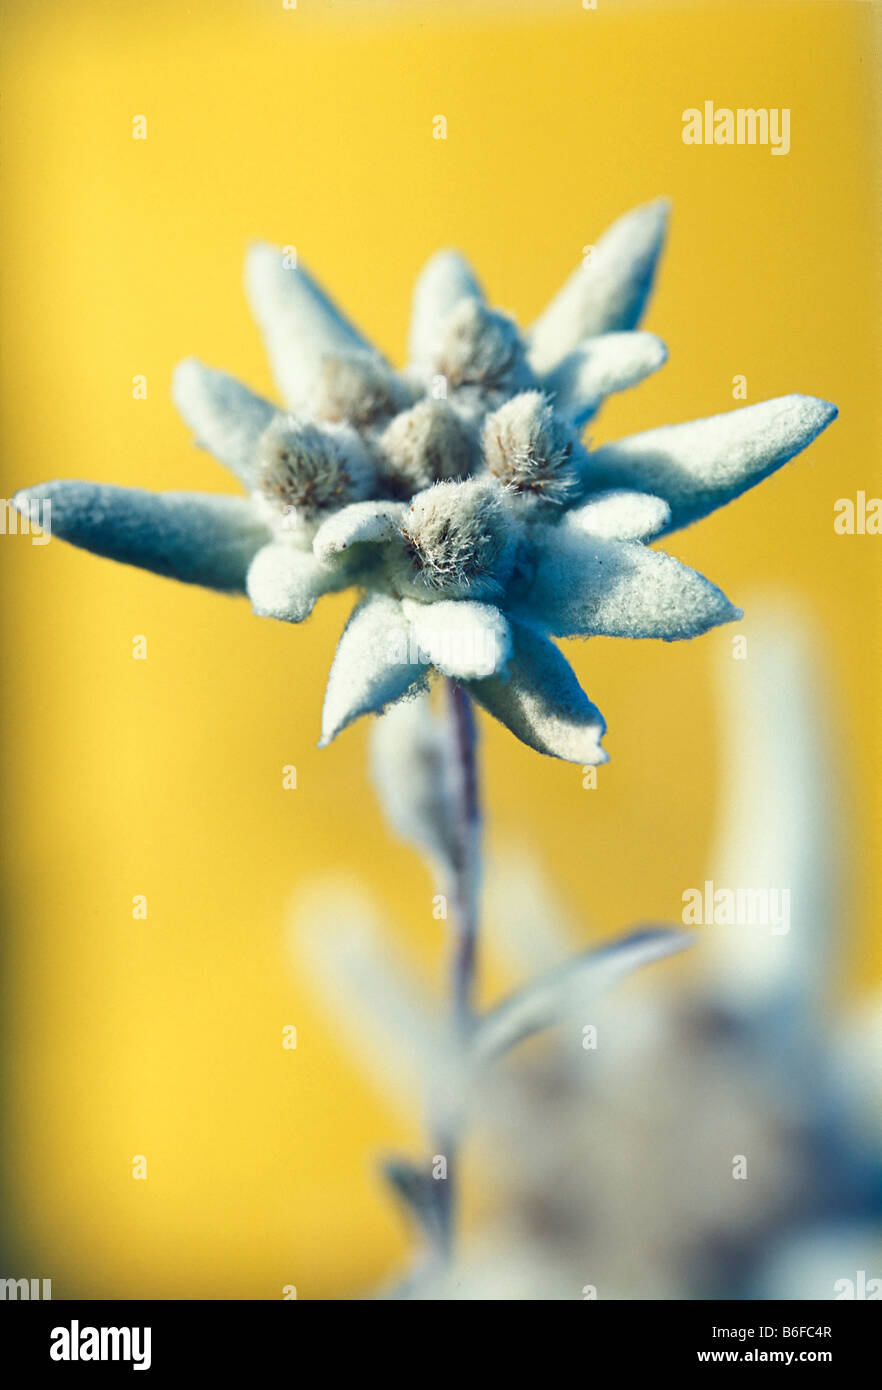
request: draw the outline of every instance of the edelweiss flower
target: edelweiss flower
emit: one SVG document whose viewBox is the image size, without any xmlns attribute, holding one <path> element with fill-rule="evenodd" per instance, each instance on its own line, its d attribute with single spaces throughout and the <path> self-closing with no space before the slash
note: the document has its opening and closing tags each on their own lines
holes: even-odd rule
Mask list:
<svg viewBox="0 0 882 1390">
<path fill-rule="evenodd" d="M 355 719 L 424 689 L 431 668 L 463 683 L 478 702 L 532 748 L 579 763 L 602 763 L 604 722 L 551 638 L 600 635 L 671 640 L 692 637 L 740 615 L 714 584 L 646 543 L 701 518 L 760 481 L 805 447 L 836 416 L 835 406 L 796 394 L 693 423 L 661 428 L 590 451 L 579 434 L 607 395 L 635 384 L 664 364 L 666 349 L 655 336 L 637 330 L 665 235 L 666 205 L 657 201 L 617 221 L 524 337 L 511 319 L 489 307 L 471 270 L 457 253 L 439 252 L 416 282 L 408 369 L 396 372 L 342 315 L 305 271 L 267 246 L 254 247 L 247 261 L 246 285 L 288 413 L 223 373 L 187 360 L 174 373 L 173 398 L 199 443 L 236 474 L 247 497 L 162 493 L 73 481 L 26 489 L 15 501 L 25 511 L 35 498 L 51 500 L 55 534 L 96 553 L 217 590 L 247 593 L 257 614 L 299 623 L 323 594 L 355 585 L 363 594 L 338 644 L 324 704 L 323 744 Z"/>
</svg>

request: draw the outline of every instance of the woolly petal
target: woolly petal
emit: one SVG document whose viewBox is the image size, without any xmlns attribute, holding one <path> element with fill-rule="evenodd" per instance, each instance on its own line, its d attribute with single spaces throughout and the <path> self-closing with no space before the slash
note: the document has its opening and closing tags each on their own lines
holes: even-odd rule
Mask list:
<svg viewBox="0 0 882 1390">
<path fill-rule="evenodd" d="M 483 292 L 470 266 L 459 252 L 444 249 L 432 256 L 419 275 L 414 290 L 409 341 L 409 358 L 412 363 L 422 363 L 431 357 L 436 346 L 442 324 L 449 313 L 462 298 L 473 298 L 483 301 Z"/>
<path fill-rule="evenodd" d="M 427 671 L 423 664 L 410 658 L 410 625 L 398 600 L 384 595 L 373 595 L 365 599 L 354 611 L 341 637 L 330 672 L 323 710 L 321 747 L 326 746 L 346 727 L 361 715 L 382 710 L 407 694 L 425 687 Z"/>
<path fill-rule="evenodd" d="M 694 936 L 688 932 L 654 928 L 635 932 L 562 964 L 506 999 L 483 1018 L 477 1030 L 473 1045 L 477 1059 L 486 1062 L 508 1050 L 527 1037 L 574 1017 L 584 1017 L 583 1011 L 622 979 L 637 969 L 678 952 L 693 944 Z"/>
<path fill-rule="evenodd" d="M 234 473 L 247 488 L 253 487 L 255 453 L 258 440 L 279 412 L 273 405 L 227 374 L 210 368 L 195 359 L 185 359 L 175 369 L 172 380 L 172 398 L 185 423 L 192 429 L 198 446 L 207 450 Z"/>
<path fill-rule="evenodd" d="M 252 310 L 265 339 L 273 374 L 284 397 L 292 407 L 303 408 L 309 404 L 310 391 L 324 355 L 373 350 L 361 334 L 342 314 L 319 286 L 302 267 L 285 267 L 283 252 L 260 242 L 250 249 L 246 259 L 246 290 Z"/>
<path fill-rule="evenodd" d="M 389 825 L 397 836 L 421 849 L 435 865 L 439 879 L 445 883 L 451 878 L 460 845 L 459 825 L 449 780 L 450 760 L 447 744 L 449 735 L 444 721 L 433 714 L 429 695 L 421 695 L 395 705 L 371 726 L 371 775 L 377 795 Z"/>
<path fill-rule="evenodd" d="M 669 523 L 671 514 L 669 504 L 661 498 L 646 493 L 624 490 L 613 490 L 597 494 L 581 506 L 573 508 L 566 514 L 565 523 L 589 534 L 613 539 L 646 541 L 659 535 Z"/>
<path fill-rule="evenodd" d="M 546 529 L 546 540 L 537 544 L 539 559 L 523 608 L 534 621 L 555 636 L 581 636 L 594 635 L 675 640 L 694 637 L 721 623 L 737 619 L 741 616 L 721 591 L 705 578 L 665 553 L 650 550 L 638 543 L 582 534 L 567 525 Z"/>
<path fill-rule="evenodd" d="M 323 559 L 347 550 L 355 544 L 383 543 L 394 538 L 408 509 L 407 504 L 390 501 L 364 501 L 351 504 L 332 515 L 318 528 L 313 541 L 313 549 L 316 556 Z"/>
<path fill-rule="evenodd" d="M 512 643 L 510 628 L 502 613 L 493 605 L 466 600 L 442 600 L 426 603 L 404 600 L 402 606 L 405 614 L 411 621 L 416 644 L 429 662 L 444 675 L 464 680 L 485 678 L 498 673 L 503 669 L 511 653 Z"/>
<path fill-rule="evenodd" d="M 274 542 L 263 547 L 254 558 L 247 573 L 246 588 L 254 610 L 260 616 L 296 623 L 303 621 L 311 612 L 318 598 L 324 594 L 345 587 L 350 580 L 342 567 L 324 564 L 310 552 L 282 542 Z"/>
<path fill-rule="evenodd" d="M 697 421 L 655 429 L 600 448 L 589 454 L 584 479 L 591 486 L 621 486 L 659 494 L 670 503 L 673 515 L 667 530 L 676 530 L 716 510 L 771 474 L 814 440 L 838 414 L 836 406 L 814 397 L 793 394 Z"/>
<path fill-rule="evenodd" d="M 638 325 L 651 290 L 656 267 L 664 242 L 669 206 L 666 200 L 660 199 L 635 209 L 616 221 L 599 240 L 589 259 L 574 272 L 534 325 L 530 337 L 530 362 L 536 371 L 549 372 L 585 338 L 600 334 L 633 329 Z"/>
<path fill-rule="evenodd" d="M 512 623 L 513 651 L 505 675 L 466 683 L 473 698 L 523 742 L 537 751 L 575 763 L 593 765 L 608 761 L 608 756 L 599 744 L 606 728 L 604 718 L 583 692 L 571 667 L 555 646 L 541 635 L 518 623 Z"/>
<path fill-rule="evenodd" d="M 19 510 L 28 513 L 34 504 L 51 504 L 51 534 L 103 557 L 143 568 L 163 576 L 227 592 L 244 592 L 246 571 L 254 555 L 269 538 L 268 529 L 258 520 L 249 500 L 234 497 L 184 492 L 155 493 L 139 489 L 77 481 L 56 481 L 20 491 L 13 501 Z"/>
<path fill-rule="evenodd" d="M 606 396 L 632 387 L 663 366 L 667 358 L 667 350 L 663 342 L 654 335 L 644 332 L 604 333 L 588 340 L 568 354 L 543 380 L 543 389 L 554 398 L 554 406 L 576 426 L 583 426 L 597 410 Z"/>
</svg>

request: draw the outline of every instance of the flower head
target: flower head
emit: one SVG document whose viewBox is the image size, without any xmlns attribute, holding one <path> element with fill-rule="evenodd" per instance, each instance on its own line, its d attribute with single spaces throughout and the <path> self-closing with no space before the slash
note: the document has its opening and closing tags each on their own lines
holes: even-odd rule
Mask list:
<svg viewBox="0 0 882 1390">
<path fill-rule="evenodd" d="M 498 490 L 476 478 L 465 482 L 440 482 L 415 496 L 401 521 L 399 532 L 403 542 L 411 575 L 397 581 L 402 593 L 411 590 L 416 596 L 428 599 L 436 597 L 457 598 L 500 595 L 513 566 L 515 543 L 513 524 Z"/>
<path fill-rule="evenodd" d="M 514 396 L 486 418 L 483 430 L 483 446 L 488 471 L 501 486 L 517 497 L 558 506 L 563 506 L 579 487 L 579 469 L 583 454 L 576 433 L 565 419 L 555 412 L 550 400 L 539 391 L 526 391 Z"/>
<path fill-rule="evenodd" d="M 435 372 L 444 377 L 451 388 L 476 387 L 485 392 L 504 391 L 509 394 L 530 384 L 535 380 L 527 362 L 526 350 L 514 321 L 505 315 L 490 309 L 477 297 L 467 297 L 459 301 L 444 318 L 432 363 Z"/>
<path fill-rule="evenodd" d="M 435 483 L 467 478 L 479 466 L 480 452 L 476 434 L 445 400 L 424 398 L 411 408 L 403 411 L 393 418 L 378 441 L 380 463 L 384 484 L 394 496 L 407 499 Z"/>
<path fill-rule="evenodd" d="M 29 510 L 33 496 L 51 499 L 54 533 L 96 553 L 220 591 L 246 593 L 258 615 L 299 623 L 323 594 L 352 586 L 363 594 L 337 646 L 322 719 L 325 743 L 355 719 L 423 690 L 431 667 L 462 683 L 480 704 L 535 750 L 581 763 L 602 763 L 604 722 L 552 638 L 600 635 L 671 640 L 693 637 L 740 614 L 712 583 L 648 543 L 709 514 L 776 470 L 813 440 L 837 414 L 825 401 L 794 395 L 589 449 L 579 435 L 607 396 L 640 382 L 665 362 L 664 344 L 638 328 L 664 239 L 667 205 L 656 201 L 614 223 L 526 335 L 509 316 L 490 308 L 469 265 L 454 251 L 434 255 L 416 282 L 408 369 L 396 372 L 342 314 L 308 274 L 268 246 L 253 247 L 246 264 L 246 285 L 287 410 L 282 410 L 223 373 L 187 360 L 174 373 L 173 398 L 199 443 L 232 471 L 245 491 L 239 497 L 164 492 L 59 481 L 19 493 L 18 506 Z"/>
<path fill-rule="evenodd" d="M 270 525 L 277 524 L 279 517 L 310 524 L 350 503 L 370 496 L 376 484 L 375 469 L 368 453 L 357 434 L 346 426 L 321 426 L 294 416 L 277 415 L 257 442 L 255 456 L 256 492 L 268 505 L 265 515 Z"/>
</svg>

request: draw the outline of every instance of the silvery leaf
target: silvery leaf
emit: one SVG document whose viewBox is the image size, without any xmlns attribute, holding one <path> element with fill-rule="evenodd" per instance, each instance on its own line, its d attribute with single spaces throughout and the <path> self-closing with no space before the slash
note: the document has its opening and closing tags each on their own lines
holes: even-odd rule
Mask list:
<svg viewBox="0 0 882 1390">
<path fill-rule="evenodd" d="M 348 724 L 366 713 L 378 713 L 401 698 L 425 688 L 428 668 L 417 659 L 411 648 L 411 627 L 398 600 L 385 595 L 375 594 L 365 598 L 354 611 L 341 637 L 330 672 L 323 709 L 321 747 L 327 746 Z"/>
<path fill-rule="evenodd" d="M 675 640 L 691 638 L 741 616 L 724 594 L 704 577 L 663 552 L 653 551 L 636 542 L 614 540 L 581 532 L 571 526 L 559 526 L 549 533 L 546 545 L 537 542 L 537 564 L 528 590 L 519 601 L 522 611 L 554 636 L 607 636 Z"/>
<path fill-rule="evenodd" d="M 543 389 L 553 398 L 555 407 L 575 425 L 581 427 L 592 417 L 607 396 L 634 386 L 663 366 L 667 358 L 667 351 L 663 342 L 652 334 L 644 332 L 604 333 L 589 339 L 569 353 L 542 381 Z"/>
<path fill-rule="evenodd" d="M 543 636 L 521 623 L 512 622 L 513 652 L 504 674 L 466 683 L 469 692 L 477 702 L 528 746 L 546 754 L 577 763 L 594 765 L 607 761 L 607 755 L 600 745 L 606 724 L 601 714 L 582 691 L 574 672 L 558 649 Z"/>
<path fill-rule="evenodd" d="M 474 1034 L 473 1047 L 476 1060 L 485 1062 L 507 1051 L 525 1038 L 572 1018 L 577 1018 L 603 994 L 633 971 L 684 949 L 694 943 L 691 933 L 663 928 L 650 928 L 635 932 L 564 963 L 510 996 L 482 1018 Z"/>
<path fill-rule="evenodd" d="M 316 556 L 325 560 L 358 544 L 381 544 L 394 538 L 407 511 L 407 505 L 401 502 L 368 500 L 349 504 L 330 516 L 319 528 L 313 540 L 313 549 Z"/>
<path fill-rule="evenodd" d="M 566 524 L 586 533 L 611 539 L 648 541 L 659 535 L 669 523 L 671 512 L 667 501 L 650 494 L 620 489 L 595 494 L 583 503 L 570 509 L 564 518 Z"/>
<path fill-rule="evenodd" d="M 512 640 L 508 621 L 494 605 L 470 600 L 437 600 L 428 604 L 405 599 L 402 605 L 404 613 L 411 622 L 414 639 L 423 657 L 444 675 L 463 680 L 479 679 L 496 674 L 504 669 L 512 649 Z"/>
<path fill-rule="evenodd" d="M 543 375 L 554 369 L 568 353 L 579 346 L 583 339 L 600 334 L 634 329 L 638 325 L 651 290 L 666 231 L 669 204 L 660 199 L 630 211 L 614 223 L 599 240 L 589 256 L 570 277 L 533 326 L 529 341 L 529 358 L 534 369 Z"/>
<path fill-rule="evenodd" d="M 837 417 L 837 407 L 813 397 L 796 394 L 740 408 L 706 419 L 662 427 L 603 446 L 589 454 L 582 481 L 591 488 L 624 487 L 655 494 L 667 500 L 673 513 L 667 531 L 688 525 L 729 502 L 770 475 L 806 447 Z"/>
<path fill-rule="evenodd" d="M 310 395 L 323 357 L 328 354 L 343 354 L 362 351 L 373 352 L 370 344 L 349 321 L 302 266 L 288 266 L 283 251 L 263 243 L 257 243 L 250 248 L 246 261 L 246 289 L 253 313 L 264 337 L 272 370 L 282 395 L 293 409 L 306 409 L 310 403 Z"/>
<path fill-rule="evenodd" d="M 246 572 L 255 554 L 269 539 L 269 531 L 256 517 L 249 500 L 231 496 L 182 492 L 157 493 L 139 489 L 72 480 L 51 482 L 20 491 L 13 500 L 18 510 L 33 516 L 35 507 L 49 510 L 52 535 L 98 555 L 185 582 L 228 592 L 244 593 Z"/>
<path fill-rule="evenodd" d="M 175 369 L 172 381 L 172 397 L 181 416 L 194 433 L 196 443 L 229 468 L 249 490 L 253 487 L 255 454 L 259 438 L 279 413 L 272 404 L 254 393 L 230 375 L 210 368 L 195 359 L 185 359 Z"/>
<path fill-rule="evenodd" d="M 247 575 L 246 588 L 254 610 L 260 616 L 295 623 L 303 621 L 311 612 L 318 597 L 344 587 L 350 582 L 345 568 L 324 563 L 312 554 L 280 540 L 262 547 L 252 562 Z"/>
</svg>

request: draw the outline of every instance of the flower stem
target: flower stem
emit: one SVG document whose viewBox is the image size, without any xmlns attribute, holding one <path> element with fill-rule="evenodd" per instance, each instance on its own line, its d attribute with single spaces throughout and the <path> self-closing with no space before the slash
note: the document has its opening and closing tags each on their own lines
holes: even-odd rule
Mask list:
<svg viewBox="0 0 882 1390">
<path fill-rule="evenodd" d="M 454 1049 L 462 1052 L 467 1047 L 473 1023 L 474 993 L 477 959 L 478 909 L 481 867 L 481 821 L 476 754 L 476 733 L 471 701 L 461 686 L 449 679 L 448 684 L 451 739 L 451 783 L 457 811 L 458 832 L 451 889 L 453 904 L 453 927 L 450 971 L 451 1031 Z M 440 1185 L 438 1195 L 442 1229 L 441 1258 L 449 1262 L 453 1250 L 458 1192 L 459 1148 L 458 1124 L 451 1118 L 436 1136 L 438 1151 L 446 1158 L 446 1180 Z"/>
<path fill-rule="evenodd" d="M 458 802 L 459 833 L 453 890 L 455 918 L 455 930 L 451 966 L 451 999 L 454 1030 L 461 1037 L 467 1034 L 471 1026 L 476 965 L 481 848 L 480 841 L 481 825 L 476 754 L 476 730 L 470 699 L 461 686 L 450 680 L 448 684 L 450 702 L 454 767 L 454 789 Z"/>
</svg>

